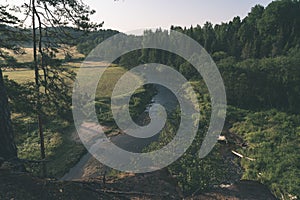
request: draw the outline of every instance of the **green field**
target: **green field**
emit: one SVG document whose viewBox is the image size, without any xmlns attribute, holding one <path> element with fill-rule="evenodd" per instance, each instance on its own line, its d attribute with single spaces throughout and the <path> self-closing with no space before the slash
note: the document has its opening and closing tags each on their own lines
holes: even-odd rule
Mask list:
<svg viewBox="0 0 300 200">
<path fill-rule="evenodd" d="M 108 97 L 111 96 L 112 90 L 113 89 L 115 84 L 126 71 L 124 68 L 116 66 L 112 66 L 114 67 L 108 67 L 103 74 L 100 80 L 98 85 L 96 97 L 100 98 L 104 97 Z M 34 82 L 34 70 L 29 69 L 25 68 L 17 68 L 19 69 L 14 69 L 4 70 L 3 75 L 9 77 L 7 78 L 15 81 L 20 84 L 28 82 Z M 68 67 L 75 71 L 76 72 L 80 66 L 82 64 L 79 62 L 70 62 L 64 64 L 64 67 Z M 134 75 L 132 75 L 132 79 L 138 81 L 140 81 L 138 77 Z"/>
</svg>

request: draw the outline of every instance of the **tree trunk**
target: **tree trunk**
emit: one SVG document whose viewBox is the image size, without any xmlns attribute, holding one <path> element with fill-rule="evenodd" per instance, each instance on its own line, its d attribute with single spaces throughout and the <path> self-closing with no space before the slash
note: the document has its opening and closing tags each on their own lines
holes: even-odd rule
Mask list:
<svg viewBox="0 0 300 200">
<path fill-rule="evenodd" d="M 17 149 L 15 144 L 14 141 L 13 131 L 11 121 L 10 111 L 8 105 L 8 97 L 5 89 L 2 71 L 0 67 L 0 157 L 4 158 L 4 160 L 11 160 L 17 157 Z"/>
<path fill-rule="evenodd" d="M 38 129 L 39 134 L 40 138 L 40 145 L 41 159 L 45 159 L 45 152 L 44 137 L 42 120 L 41 113 L 40 91 L 39 71 L 38 61 L 37 52 L 37 43 L 36 36 L 37 38 L 36 30 L 36 26 L 35 17 L 39 15 L 38 14 L 36 10 L 35 0 L 32 0 L 32 26 L 33 52 L 34 66 L 35 76 L 35 80 L 37 96 L 37 101 L 36 107 L 37 111 Z M 42 176 L 45 177 L 46 177 L 46 165 L 43 161 L 41 168 L 42 166 Z M 42 33 L 40 30 L 40 34 Z M 40 45 L 40 49 L 41 51 L 41 47 Z M 41 39 L 41 34 L 40 37 Z M 40 43 L 41 45 L 41 40 Z"/>
</svg>

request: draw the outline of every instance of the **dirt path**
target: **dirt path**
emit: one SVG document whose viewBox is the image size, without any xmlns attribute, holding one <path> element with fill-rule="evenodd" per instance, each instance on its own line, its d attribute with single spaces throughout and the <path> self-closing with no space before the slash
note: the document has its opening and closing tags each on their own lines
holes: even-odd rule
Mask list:
<svg viewBox="0 0 300 200">
<path fill-rule="evenodd" d="M 105 167 L 99 162 L 89 153 L 86 153 L 80 160 L 76 165 L 69 170 L 69 172 L 64 175 L 60 180 L 68 181 L 89 178 L 93 178 L 97 175 L 94 174 L 102 175 Z M 110 141 L 117 145 L 119 147 L 125 150 L 133 152 L 141 152 L 146 146 L 150 144 L 158 138 L 158 135 L 147 139 L 137 138 L 124 134 L 116 134 L 112 133 L 113 136 L 109 137 Z M 100 129 L 104 129 L 106 128 L 94 123 L 83 123 L 81 131 L 87 130 L 96 132 Z M 77 142 L 81 142 L 78 136 L 76 130 L 72 135 L 72 140 Z"/>
<path fill-rule="evenodd" d="M 82 156 L 78 163 L 69 170 L 60 180 L 63 181 L 79 180 L 82 179 L 89 178 L 89 176 L 87 174 L 90 170 L 92 163 L 93 163 L 102 167 L 103 165 L 99 162 L 95 163 L 94 160 L 95 160 L 91 154 L 87 152 L 84 156 Z M 95 132 L 99 131 L 99 129 L 105 130 L 106 127 L 103 127 L 97 124 L 93 123 L 83 123 L 80 131 L 86 131 L 84 130 L 95 131 Z M 72 135 L 71 140 L 75 141 L 77 143 L 82 143 L 77 132 L 78 131 L 74 131 Z"/>
<path fill-rule="evenodd" d="M 64 175 L 60 180 L 65 181 L 69 181 L 73 180 L 82 179 L 84 175 L 84 169 L 85 169 L 88 162 L 93 157 L 88 153 L 86 154 L 85 154 L 75 166 L 71 168 L 69 172 Z"/>
</svg>

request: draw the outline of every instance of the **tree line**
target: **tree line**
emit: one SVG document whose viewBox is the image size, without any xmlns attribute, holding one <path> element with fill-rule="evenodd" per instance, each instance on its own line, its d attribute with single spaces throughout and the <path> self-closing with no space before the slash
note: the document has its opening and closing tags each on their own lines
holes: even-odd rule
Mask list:
<svg viewBox="0 0 300 200">
<path fill-rule="evenodd" d="M 172 26 L 171 29 L 182 32 L 188 35 L 204 46 L 207 51 L 212 54 L 217 54 L 214 56 L 233 56 L 237 59 L 259 58 L 270 57 L 274 57 L 287 54 L 291 50 L 299 48 L 300 28 L 300 13 L 299 15 L 300 3 L 298 0 L 284 0 L 282 1 L 272 1 L 265 9 L 263 6 L 259 5 L 254 6 L 245 18 L 236 17 L 228 23 L 223 23 L 215 25 L 215 26 L 209 22 L 205 23 L 202 27 L 199 26 L 187 28 L 183 28 L 176 26 Z"/>
<path fill-rule="evenodd" d="M 300 99 L 299 51 L 300 33 L 300 2 L 293 0 L 286 0 L 282 1 L 275 1 L 271 3 L 265 8 L 259 4 L 252 8 L 250 13 L 243 19 L 236 17 L 231 22 L 214 25 L 208 22 L 202 26 L 184 28 L 172 25 L 171 29 L 181 32 L 191 37 L 203 46 L 210 54 L 216 63 L 223 77 L 229 104 L 242 108 L 255 110 L 275 108 L 284 111 L 295 113 L 300 113 L 300 107 L 298 103 Z M 114 62 L 129 69 L 140 64 L 149 63 L 161 63 L 173 67 L 190 80 L 203 80 L 197 74 L 193 66 L 182 58 L 172 53 L 161 50 L 153 49 L 144 49 L 131 52 L 121 56 Z M 156 32 L 164 36 L 169 32 L 157 28 Z M 153 34 L 153 31 L 145 31 L 144 35 Z"/>
</svg>

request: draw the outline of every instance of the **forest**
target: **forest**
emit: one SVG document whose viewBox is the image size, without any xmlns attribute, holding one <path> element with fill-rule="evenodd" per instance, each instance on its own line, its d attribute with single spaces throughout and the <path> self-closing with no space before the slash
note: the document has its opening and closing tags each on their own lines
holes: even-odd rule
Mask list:
<svg viewBox="0 0 300 200">
<path fill-rule="evenodd" d="M 28 12 L 28 18 L 32 20 L 32 28 L 23 28 L 21 20 L 14 16 L 7 5 L 0 5 L 0 199 L 55 199 L 55 194 L 64 199 L 85 199 L 80 194 L 71 197 L 72 189 L 84 192 L 90 191 L 93 199 L 130 199 L 135 197 L 139 199 L 165 199 L 164 192 L 171 194 L 166 198 L 173 199 L 198 199 L 206 199 L 204 193 L 219 194 L 224 198 L 229 198 L 220 185 L 242 184 L 242 181 L 253 181 L 270 190 L 270 197 L 257 197 L 252 199 L 300 199 L 300 32 L 300 0 L 278 0 L 271 2 L 268 6 L 254 5 L 245 18 L 235 17 L 227 23 L 215 24 L 207 22 L 203 25 L 184 27 L 173 25 L 169 29 L 145 30 L 144 35 L 160 34 L 166 38 L 171 30 L 182 33 L 190 37 L 202 46 L 216 63 L 225 84 L 227 103 L 227 114 L 222 134 L 227 142 L 219 141 L 207 157 L 201 159 L 196 156 L 207 132 L 211 113 L 211 99 L 207 86 L 192 64 L 178 55 L 167 51 L 148 48 L 131 51 L 114 60 L 104 73 L 104 78 L 99 82 L 94 101 L 98 119 L 105 128 L 105 134 L 111 138 L 123 134 L 114 120 L 110 106 L 113 87 L 121 76 L 138 65 L 149 63 L 158 63 L 170 66 L 185 77 L 196 92 L 201 114 L 196 138 L 183 156 L 157 174 L 133 175 L 93 164 L 88 169 L 95 167 L 92 171 L 94 180 L 86 179 L 79 185 L 75 182 L 69 184 L 60 179 L 88 153 L 82 143 L 73 139 L 75 130 L 72 112 L 72 93 L 74 81 L 82 63 L 97 45 L 120 32 L 116 30 L 102 29 L 103 23 L 92 23 L 88 17 L 96 12 L 78 1 L 38 1 L 32 0 L 30 4 L 24 4 L 23 9 Z M 146 85 L 136 90 L 130 101 L 130 114 L 134 121 L 142 124 L 150 118 L 146 111 L 159 89 L 154 85 Z M 141 151 L 148 152 L 162 148 L 173 138 L 182 117 L 178 106 L 168 117 L 166 123 L 157 140 L 153 141 Z M 8 171 L 19 180 L 16 173 L 25 173 L 36 182 L 50 180 L 48 190 L 40 196 L 21 187 L 20 193 L 14 193 L 18 184 L 10 182 L 14 187 L 9 188 L 4 180 L 8 181 Z M 164 185 L 159 190 L 156 186 L 149 190 L 150 185 L 138 183 L 142 176 L 155 185 Z M 61 192 L 49 194 L 52 189 L 57 191 L 64 187 L 65 196 L 59 196 Z M 127 37 L 137 40 L 143 36 L 128 35 Z M 241 194 L 237 194 L 236 199 L 246 199 Z M 139 81 L 138 77 L 132 74 L 132 79 Z M 136 188 L 133 193 L 126 188 Z M 112 50 L 108 49 L 104 54 L 110 54 Z M 211 199 L 223 199 L 214 195 Z M 165 179 L 169 180 L 168 184 L 162 184 Z M 57 9 L 59 4 L 65 9 Z M 91 113 L 81 113 L 87 116 Z M 45 19 L 50 22 L 44 24 Z M 174 187 L 168 188 L 171 183 Z"/>
</svg>

